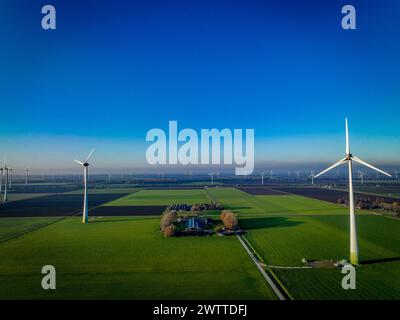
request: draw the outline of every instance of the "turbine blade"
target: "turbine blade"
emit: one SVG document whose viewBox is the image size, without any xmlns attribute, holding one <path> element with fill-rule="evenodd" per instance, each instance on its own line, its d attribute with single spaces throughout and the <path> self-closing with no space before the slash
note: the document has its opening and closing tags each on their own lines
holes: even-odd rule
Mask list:
<svg viewBox="0 0 400 320">
<path fill-rule="evenodd" d="M 377 168 L 367 163 L 359 158 L 355 156 L 352 156 L 351 159 L 359 163 L 360 164 L 361 164 L 374 170 L 390 177 L 393 177 L 388 173 L 384 172 L 384 171 Z"/>
<path fill-rule="evenodd" d="M 346 134 L 346 154 L 350 154 L 349 138 L 348 123 L 347 117 L 345 120 Z"/>
<path fill-rule="evenodd" d="M 84 163 L 78 160 L 74 160 L 75 162 L 81 165 L 84 165 Z"/>
<path fill-rule="evenodd" d="M 344 158 L 340 160 L 334 164 L 318 174 L 313 177 L 316 178 L 331 170 L 336 167 L 346 162 L 346 158 Z"/>
<path fill-rule="evenodd" d="M 92 148 L 85 161 L 86 162 L 87 162 L 93 153 L 95 149 L 96 148 Z"/>
</svg>

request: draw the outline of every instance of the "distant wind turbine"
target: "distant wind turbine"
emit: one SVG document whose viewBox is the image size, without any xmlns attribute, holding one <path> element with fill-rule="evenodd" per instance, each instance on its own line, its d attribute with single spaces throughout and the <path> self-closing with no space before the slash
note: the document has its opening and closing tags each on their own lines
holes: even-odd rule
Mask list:
<svg viewBox="0 0 400 320">
<path fill-rule="evenodd" d="M 315 178 L 314 172 L 315 171 L 311 170 L 311 174 L 310 174 L 312 185 L 314 185 L 314 176 Z"/>
<path fill-rule="evenodd" d="M 209 174 L 211 178 L 211 185 L 215 184 L 214 183 L 214 173 L 211 173 Z"/>
<path fill-rule="evenodd" d="M 7 187 L 8 189 L 9 183 L 9 171 L 12 170 L 11 168 L 6 165 L 5 160 L 4 163 L 4 168 L 3 168 L 5 172 L 5 176 L 4 193 L 4 202 L 7 202 L 8 200 Z"/>
<path fill-rule="evenodd" d="M 364 184 L 364 179 L 365 173 L 364 173 L 360 171 L 358 173 L 361 180 L 361 184 Z"/>
<path fill-rule="evenodd" d="M 0 178 L 0 195 L 2 192 L 2 182 L 4 173 L 4 169 L 2 168 L 0 168 L 0 173 L 1 171 Z"/>
<path fill-rule="evenodd" d="M 354 161 L 358 163 L 390 177 L 391 175 L 365 162 L 359 158 L 351 154 L 350 151 L 349 139 L 348 124 L 347 117 L 345 121 L 346 133 L 346 144 L 345 157 L 334 164 L 328 168 L 316 175 L 315 178 L 320 176 L 338 166 L 346 163 L 348 164 L 349 194 L 349 204 L 350 226 L 350 263 L 357 266 L 359 262 L 358 257 L 358 244 L 357 235 L 356 220 L 354 206 L 353 182 L 352 177 L 352 162 Z"/>
<path fill-rule="evenodd" d="M 261 174 L 261 184 L 264 185 L 264 177 L 265 171 L 262 171 Z"/>
<path fill-rule="evenodd" d="M 85 161 L 83 162 L 82 162 L 78 160 L 73 160 L 77 163 L 83 166 L 84 172 L 83 176 L 84 178 L 84 195 L 83 210 L 82 223 L 88 223 L 88 198 L 87 191 L 88 173 L 88 169 L 89 165 L 88 161 L 94 151 L 94 147 L 90 152 Z"/>
<path fill-rule="evenodd" d="M 13 169 L 11 168 L 8 169 L 9 173 L 9 180 L 8 178 L 9 182 L 9 189 L 11 189 L 12 185 L 12 175 Z"/>
</svg>

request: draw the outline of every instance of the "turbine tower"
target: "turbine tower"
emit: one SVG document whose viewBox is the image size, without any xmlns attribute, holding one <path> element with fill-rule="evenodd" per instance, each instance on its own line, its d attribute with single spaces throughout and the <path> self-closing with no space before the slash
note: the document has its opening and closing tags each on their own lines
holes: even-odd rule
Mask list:
<svg viewBox="0 0 400 320">
<path fill-rule="evenodd" d="M 25 180 L 25 185 L 27 188 L 28 184 L 28 175 L 29 169 L 27 168 L 25 168 L 26 173 Z"/>
<path fill-rule="evenodd" d="M 82 162 L 78 160 L 73 160 L 77 163 L 83 166 L 84 172 L 83 176 L 84 178 L 84 197 L 83 208 L 82 223 L 88 223 L 88 200 L 87 191 L 88 173 L 88 169 L 89 165 L 88 161 L 94 151 L 94 147 L 90 152 L 85 161 L 83 162 Z"/>
<path fill-rule="evenodd" d="M 358 257 L 358 246 L 357 235 L 356 220 L 354 206 L 353 182 L 352 177 L 352 162 L 354 161 L 358 163 L 390 177 L 391 175 L 365 162 L 359 158 L 354 155 L 350 153 L 349 137 L 348 128 L 348 122 L 346 117 L 345 123 L 346 135 L 346 142 L 345 157 L 334 164 L 328 168 L 316 175 L 315 178 L 320 176 L 338 166 L 346 163 L 348 164 L 349 194 L 349 204 L 350 226 L 350 263 L 357 266 L 359 262 Z"/>
<path fill-rule="evenodd" d="M 3 178 L 4 170 L 3 168 L 0 168 L 0 173 L 1 171 L 0 178 L 0 195 L 2 192 L 2 182 Z"/>
<path fill-rule="evenodd" d="M 4 190 L 4 202 L 7 202 L 8 200 L 7 189 L 9 185 L 9 180 L 8 182 L 9 176 L 9 171 L 13 169 L 9 168 L 4 162 L 5 179 Z"/>
<path fill-rule="evenodd" d="M 313 170 L 311 170 L 311 174 L 310 174 L 312 185 L 314 185 L 314 179 L 315 175 Z"/>
<path fill-rule="evenodd" d="M 11 189 L 12 185 L 12 173 L 13 169 L 12 168 L 8 168 L 9 173 L 9 177 L 8 178 L 9 184 L 8 188 Z"/>
<path fill-rule="evenodd" d="M 265 171 L 262 171 L 261 174 L 261 184 L 264 185 L 264 177 Z"/>
<path fill-rule="evenodd" d="M 365 174 L 363 172 L 359 171 L 358 174 L 359 172 L 359 177 L 361 180 L 361 184 L 364 184 L 364 178 Z"/>
<path fill-rule="evenodd" d="M 211 173 L 209 174 L 211 178 L 211 185 L 215 184 L 214 183 L 214 173 Z"/>
</svg>

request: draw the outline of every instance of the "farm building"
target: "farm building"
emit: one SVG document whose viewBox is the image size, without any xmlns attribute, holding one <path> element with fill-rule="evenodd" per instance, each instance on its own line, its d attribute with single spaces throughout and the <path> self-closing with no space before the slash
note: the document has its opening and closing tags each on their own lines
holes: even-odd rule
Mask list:
<svg viewBox="0 0 400 320">
<path fill-rule="evenodd" d="M 185 230 L 188 231 L 202 231 L 204 228 L 204 223 L 202 219 L 200 218 L 195 217 L 191 217 L 191 218 L 186 219 L 185 224 Z"/>
</svg>

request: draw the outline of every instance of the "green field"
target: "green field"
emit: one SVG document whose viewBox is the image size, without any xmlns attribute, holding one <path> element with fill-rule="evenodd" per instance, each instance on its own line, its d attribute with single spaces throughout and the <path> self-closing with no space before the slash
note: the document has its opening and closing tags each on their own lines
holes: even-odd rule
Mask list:
<svg viewBox="0 0 400 320">
<path fill-rule="evenodd" d="M 113 201 L 106 204 L 108 206 L 124 206 L 147 205 L 161 205 L 182 204 L 209 203 L 210 201 L 204 189 L 184 189 L 180 190 L 142 190 L 136 193 L 131 194 Z"/>
<path fill-rule="evenodd" d="M 348 259 L 349 229 L 347 210 L 334 204 L 298 196 L 252 196 L 238 190 L 226 189 L 212 189 L 212 193 L 227 207 L 240 213 L 240 224 L 247 232 L 246 237 L 268 265 L 288 267 L 305 266 L 301 263 L 302 258 L 311 259 Z M 358 224 L 360 259 L 363 265 L 357 268 L 357 290 L 344 291 L 341 286 L 342 275 L 339 269 L 272 269 L 295 299 L 400 299 L 400 283 L 395 280 L 400 278 L 400 220 L 393 219 L 364 213 L 357 215 Z M 246 216 L 245 212 L 257 213 L 258 215 Z"/>
<path fill-rule="evenodd" d="M 99 188 L 97 189 L 89 189 L 88 192 L 90 194 L 123 194 L 134 193 L 140 190 L 141 189 L 133 188 Z M 68 195 L 69 194 L 83 194 L 83 189 L 78 189 L 80 190 L 76 190 L 63 193 L 64 194 Z"/>
<path fill-rule="evenodd" d="M 163 238 L 158 231 L 159 219 L 117 218 L 113 217 L 85 225 L 81 224 L 79 218 L 69 218 L 23 236 L 0 244 L 0 299 L 36 299 L 49 298 L 100 299 L 274 299 L 274 295 L 268 288 L 261 276 L 235 237 L 205 237 Z M 52 291 L 41 290 L 41 267 L 48 264 L 54 265 L 57 271 L 57 289 Z"/>
<path fill-rule="evenodd" d="M 296 195 L 287 195 L 255 196 L 233 188 L 208 188 L 209 192 L 219 201 L 223 204 L 225 208 L 233 210 L 240 215 L 248 216 L 253 214 L 258 215 L 273 215 L 282 214 L 286 215 L 291 214 L 346 214 L 349 212 L 343 206 L 319 200 L 304 197 Z"/>
<path fill-rule="evenodd" d="M 32 217 L 30 218 L 0 218 L 0 242 L 15 236 L 32 230 L 37 228 L 49 224 L 61 218 L 45 217 Z"/>
<path fill-rule="evenodd" d="M 159 218 L 122 217 L 94 218 L 86 225 L 80 224 L 80 217 L 64 219 L 39 229 L 34 229 L 52 222 L 52 218 L 0 218 L 0 299 L 51 299 L 55 298 L 96 299 L 271 299 L 276 298 L 240 244 L 236 237 L 198 237 L 164 238 L 159 233 Z M 233 188 L 209 188 L 208 191 L 225 207 L 238 213 L 240 226 L 247 231 L 246 238 L 268 266 L 303 267 L 302 259 L 348 259 L 348 210 L 339 205 L 295 195 L 254 196 Z M 295 299 L 398 299 L 400 294 L 400 243 L 399 238 L 400 220 L 361 212 L 357 214 L 361 265 L 357 269 L 357 290 L 344 291 L 341 287 L 342 274 L 339 269 L 271 269 Z M 141 190 L 106 204 L 111 206 L 162 205 L 184 203 L 211 202 L 204 189 L 178 190 Z M 57 291 L 46 291 L 41 289 L 41 267 L 47 264 L 55 265 L 57 272 Z M 12 237 L 25 232 L 22 236 Z M 109 192 L 119 193 L 113 189 Z"/>
</svg>

